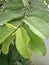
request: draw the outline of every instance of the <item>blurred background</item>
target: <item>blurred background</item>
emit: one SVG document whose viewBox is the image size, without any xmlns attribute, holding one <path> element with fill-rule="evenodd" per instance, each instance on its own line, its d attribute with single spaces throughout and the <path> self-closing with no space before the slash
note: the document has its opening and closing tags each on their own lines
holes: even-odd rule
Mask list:
<svg viewBox="0 0 49 65">
<path fill-rule="evenodd" d="M 39 56 L 34 53 L 32 53 L 32 57 L 31 60 L 34 65 L 49 65 L 49 38 L 48 40 L 44 40 L 46 45 L 47 51 L 47 52 L 46 56 Z"/>
</svg>

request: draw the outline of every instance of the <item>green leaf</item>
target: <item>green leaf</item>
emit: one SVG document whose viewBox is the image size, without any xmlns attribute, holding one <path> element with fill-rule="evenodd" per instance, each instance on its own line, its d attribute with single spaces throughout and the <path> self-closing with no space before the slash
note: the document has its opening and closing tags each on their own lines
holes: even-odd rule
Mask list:
<svg viewBox="0 0 49 65">
<path fill-rule="evenodd" d="M 16 47 L 20 54 L 25 58 L 30 58 L 31 57 L 30 52 L 28 46 L 28 44 L 30 40 L 29 36 L 27 34 L 26 30 L 23 28 L 19 28 L 16 32 Z"/>
<path fill-rule="evenodd" d="M 26 6 L 28 5 L 28 0 L 22 0 L 22 1 L 25 7 Z"/>
<path fill-rule="evenodd" d="M 16 30 L 13 28 L 9 28 L 5 25 L 3 26 L 1 26 L 0 29 L 0 44 L 9 36 Z M 10 23 L 15 26 L 16 26 L 17 29 L 17 26 L 22 22 L 18 21 L 14 21 Z"/>
<path fill-rule="evenodd" d="M 47 22 L 48 24 L 49 22 L 49 12 L 48 3 L 47 5 L 45 4 L 46 2 L 49 3 L 48 0 L 36 0 L 38 1 L 34 0 L 30 0 L 30 4 L 31 2 L 30 7 L 30 8 L 28 12 L 28 16 L 31 17 L 29 16 L 33 17 L 31 16 L 36 17 L 37 17 Z M 35 3 L 35 4 L 34 5 L 34 3 Z"/>
<path fill-rule="evenodd" d="M 7 0 L 9 1 L 3 4 L 4 9 L 11 9 L 9 10 L 13 9 L 18 10 L 23 8 L 24 6 L 22 2 L 22 0 Z"/>
<path fill-rule="evenodd" d="M 9 50 L 9 47 L 12 42 L 13 38 L 13 36 L 11 35 L 7 38 L 6 38 L 2 45 L 2 53 L 4 54 L 8 54 Z"/>
<path fill-rule="evenodd" d="M 25 19 L 24 21 L 34 33 L 43 39 L 49 38 L 49 26 L 46 21 L 43 20 L 37 17 L 31 16 L 30 17 L 26 17 L 26 21 Z"/>
<path fill-rule="evenodd" d="M 27 30 L 28 34 L 30 37 L 30 47 L 32 51 L 39 55 L 46 55 L 46 47 L 44 43 L 44 40 L 39 37 L 32 32 L 29 28 L 29 27 L 25 25 L 25 29 Z"/>
<path fill-rule="evenodd" d="M 28 16 L 34 16 L 42 19 L 47 22 L 49 22 L 48 19 L 49 21 L 49 10 L 48 5 L 49 4 L 45 5 L 44 1 L 49 1 L 47 0 L 36 0 L 38 1 L 34 0 L 35 1 L 31 0 L 30 1 L 31 5 L 30 3 L 30 10 L 28 12 Z M 34 5 L 34 3 L 35 3 L 35 4 Z"/>
<path fill-rule="evenodd" d="M 23 12 L 18 11 L 14 11 L 7 10 L 0 12 L 0 26 L 5 24 L 10 21 L 16 19 L 23 17 Z"/>
<path fill-rule="evenodd" d="M 32 9 L 33 7 L 35 11 L 35 8 L 37 10 L 48 11 L 47 3 L 46 5 L 44 2 L 44 0 L 30 0 L 30 4 L 31 2 L 30 6 Z"/>
<path fill-rule="evenodd" d="M 40 18 L 48 23 L 49 23 L 49 13 L 44 11 L 36 10 L 30 9 L 29 13 L 28 11 L 28 16 L 32 16 Z"/>
</svg>

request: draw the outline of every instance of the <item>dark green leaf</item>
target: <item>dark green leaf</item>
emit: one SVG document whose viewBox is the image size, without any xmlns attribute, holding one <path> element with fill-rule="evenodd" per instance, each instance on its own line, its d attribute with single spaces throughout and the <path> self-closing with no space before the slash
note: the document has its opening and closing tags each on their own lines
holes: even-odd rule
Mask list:
<svg viewBox="0 0 49 65">
<path fill-rule="evenodd" d="M 5 55 L 1 54 L 0 55 L 0 65 L 8 65 L 8 62 Z"/>
</svg>

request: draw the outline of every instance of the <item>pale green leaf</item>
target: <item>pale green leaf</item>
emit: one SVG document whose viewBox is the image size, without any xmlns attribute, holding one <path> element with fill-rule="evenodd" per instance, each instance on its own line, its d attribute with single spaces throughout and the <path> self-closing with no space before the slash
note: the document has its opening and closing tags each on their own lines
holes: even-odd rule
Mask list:
<svg viewBox="0 0 49 65">
<path fill-rule="evenodd" d="M 0 54 L 0 65 L 8 65 L 8 63 L 7 56 L 6 56 L 2 54 Z"/>
<path fill-rule="evenodd" d="M 23 28 L 19 28 L 16 32 L 16 47 L 20 54 L 25 58 L 30 58 L 31 57 L 30 52 L 28 46 L 28 44 L 30 40 L 29 36 L 27 34 L 26 30 Z"/>
<path fill-rule="evenodd" d="M 49 4 L 45 5 L 44 1 L 49 1 L 47 0 L 30 0 L 30 4 L 31 2 L 30 7 L 30 8 L 28 12 L 28 16 L 34 16 L 42 19 L 46 21 L 46 23 L 49 19 L 49 10 L 48 5 Z M 34 3 L 35 3 L 35 4 L 34 5 Z"/>
<path fill-rule="evenodd" d="M 30 0 L 31 5 L 30 3 L 30 8 L 28 12 L 28 16 L 31 17 L 29 16 L 33 17 L 31 16 L 36 17 L 37 17 L 43 20 L 48 23 L 49 23 L 49 10 L 48 6 L 49 1 L 47 0 Z M 47 5 L 45 4 L 46 2 L 47 4 Z"/>
<path fill-rule="evenodd" d="M 27 30 L 28 34 L 30 37 L 30 47 L 32 51 L 39 55 L 46 55 L 46 47 L 44 43 L 44 40 L 39 37 L 32 32 L 29 28 L 29 27 L 25 25 L 25 29 Z"/>
<path fill-rule="evenodd" d="M 24 21 L 34 33 L 43 39 L 49 38 L 49 26 L 46 21 L 43 20 L 37 17 L 29 16 L 31 17 L 26 17 L 26 21 L 25 19 Z"/>
<path fill-rule="evenodd" d="M 22 1 L 25 7 L 26 6 L 28 5 L 28 0 L 22 0 Z"/>
<path fill-rule="evenodd" d="M 32 9 L 33 7 L 35 11 L 35 8 L 37 10 L 48 11 L 48 7 L 47 4 L 44 3 L 44 0 L 30 0 L 30 4 L 31 2 L 30 6 Z"/>
<path fill-rule="evenodd" d="M 40 18 L 48 23 L 49 23 L 49 13 L 44 11 L 36 10 L 30 9 L 29 13 L 28 11 L 28 16 L 32 16 Z"/>
<path fill-rule="evenodd" d="M 13 28 L 9 28 L 5 25 L 3 26 L 1 26 L 0 29 L 0 44 L 9 36 L 16 30 Z M 17 29 L 17 26 L 22 22 L 18 21 L 14 21 L 10 23 L 15 26 L 16 26 Z"/>
<path fill-rule="evenodd" d="M 13 36 L 11 35 L 7 38 L 6 38 L 2 45 L 2 53 L 4 54 L 8 54 L 9 50 L 9 47 L 12 42 L 13 38 Z"/>
</svg>

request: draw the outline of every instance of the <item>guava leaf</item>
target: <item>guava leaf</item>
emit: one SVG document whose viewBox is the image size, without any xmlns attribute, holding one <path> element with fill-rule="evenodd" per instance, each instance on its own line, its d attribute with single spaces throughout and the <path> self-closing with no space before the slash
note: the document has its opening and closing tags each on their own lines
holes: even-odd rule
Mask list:
<svg viewBox="0 0 49 65">
<path fill-rule="evenodd" d="M 25 58 L 30 58 L 31 57 L 30 52 L 28 46 L 28 44 L 30 40 L 29 36 L 27 34 L 26 30 L 23 28 L 19 28 L 16 32 L 16 47 L 20 54 Z"/>
<path fill-rule="evenodd" d="M 43 2 L 46 0 L 30 0 L 30 4 L 31 2 L 30 7 L 33 8 L 35 11 L 35 9 L 38 10 L 44 11 L 48 11 L 48 6 L 46 5 L 49 5 Z"/>
<path fill-rule="evenodd" d="M 42 56 L 46 55 L 46 47 L 44 43 L 44 40 L 40 38 L 40 37 L 36 35 L 31 31 L 27 25 L 25 25 L 25 29 L 26 29 L 28 34 L 30 37 L 30 47 L 32 51 L 39 55 L 43 55 Z"/>
<path fill-rule="evenodd" d="M 49 12 L 48 12 L 37 10 L 30 9 L 28 13 L 28 16 L 32 16 L 37 17 L 47 22 L 48 24 L 49 22 Z"/>
<path fill-rule="evenodd" d="M 26 19 L 24 21 L 29 27 L 32 31 L 33 32 L 37 35 L 43 39 L 49 38 L 49 27 L 48 23 L 40 18 L 32 16 L 28 17 L 26 17 Z"/>
<path fill-rule="evenodd" d="M 18 11 L 20 12 L 16 11 L 12 11 L 6 10 L 1 12 L 0 13 L 0 26 L 1 26 L 12 20 L 17 19 L 23 17 L 23 12 Z"/>
<path fill-rule="evenodd" d="M 26 6 L 28 5 L 28 0 L 22 0 L 22 1 L 25 7 Z"/>
<path fill-rule="evenodd" d="M 22 2 L 22 0 L 7 0 L 9 1 L 3 4 L 4 9 L 9 9 L 12 10 L 10 9 L 18 10 L 23 8 L 24 6 Z"/>
<path fill-rule="evenodd" d="M 4 26 L 0 26 L 0 44 L 9 36 L 16 30 L 14 28 L 10 28 L 5 25 Z M 14 21 L 10 23 L 15 26 L 16 26 L 17 29 L 17 26 L 22 22 L 18 21 Z"/>
<path fill-rule="evenodd" d="M 12 42 L 13 38 L 13 36 L 11 35 L 7 38 L 6 38 L 2 45 L 2 53 L 4 54 L 8 54 L 9 50 L 9 47 Z"/>
</svg>

